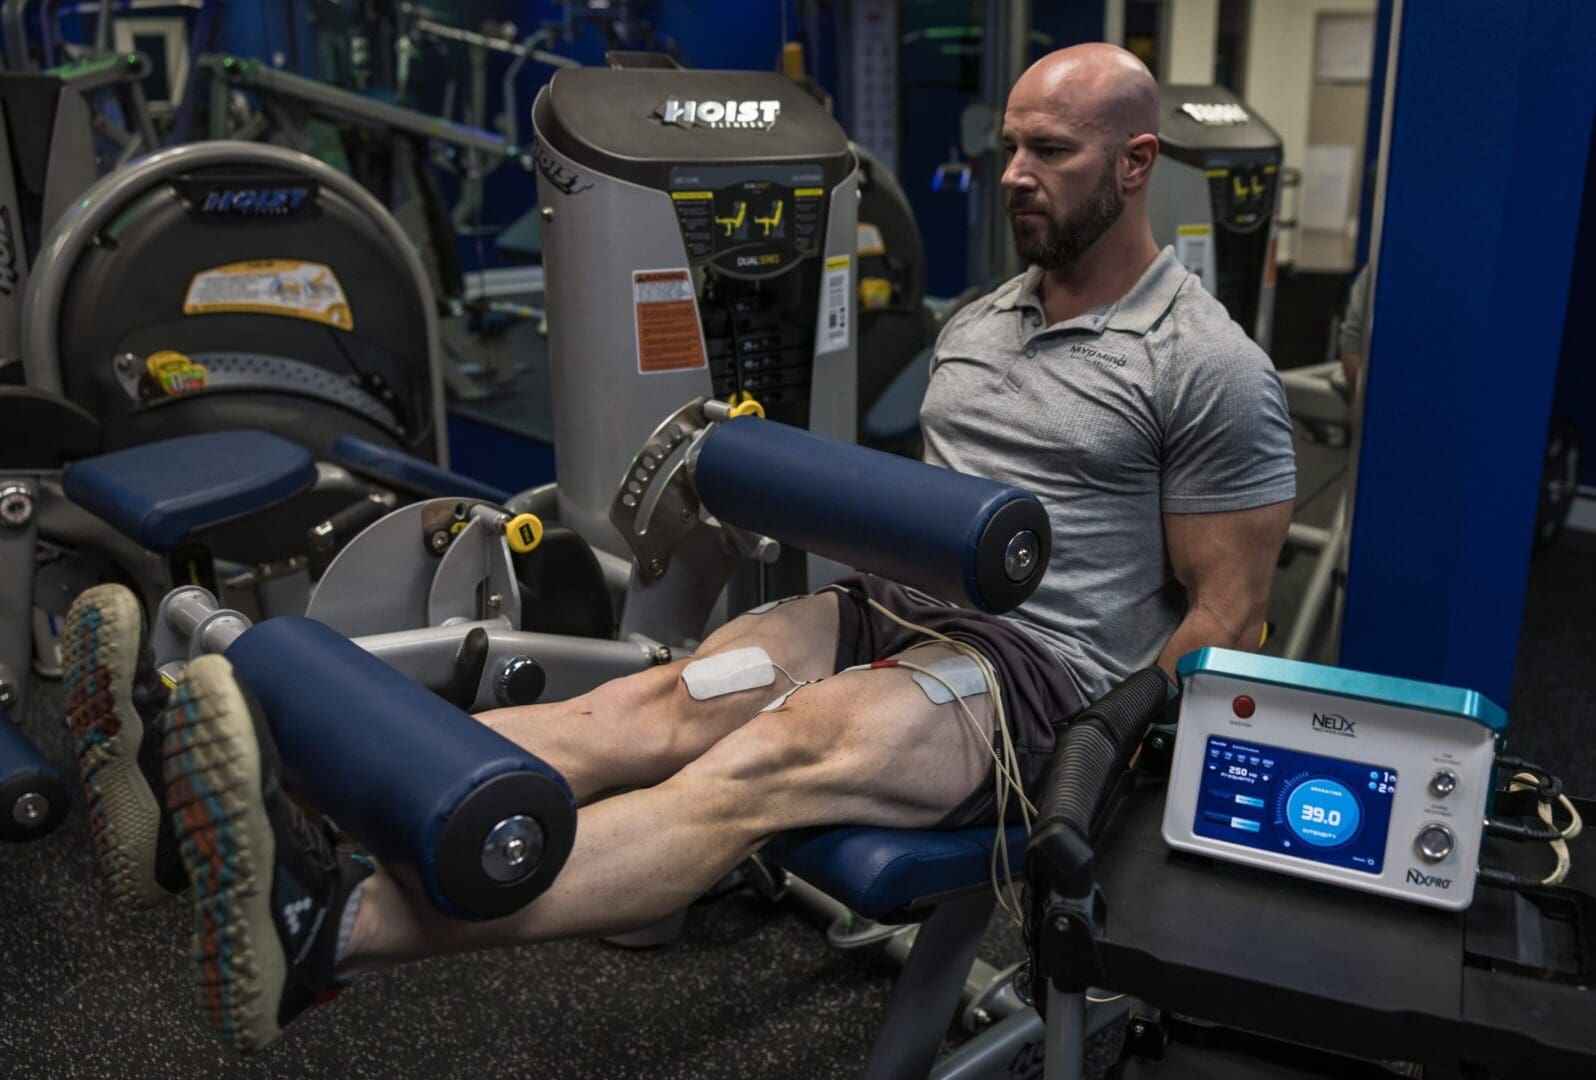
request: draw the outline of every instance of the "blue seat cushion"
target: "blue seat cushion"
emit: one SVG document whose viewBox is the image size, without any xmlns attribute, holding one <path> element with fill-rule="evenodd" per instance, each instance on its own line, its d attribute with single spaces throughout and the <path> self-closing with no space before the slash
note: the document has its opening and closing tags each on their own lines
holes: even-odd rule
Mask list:
<svg viewBox="0 0 1596 1080">
<path fill-rule="evenodd" d="M 921 918 L 924 908 L 942 897 L 990 884 L 995 829 L 991 825 L 955 830 L 914 830 L 855 827 L 804 829 L 778 835 L 767 844 L 763 852 L 778 864 L 868 919 L 893 922 L 892 913 L 902 912 L 906 918 Z M 1016 873 L 1023 869 L 1027 836 L 1024 826 L 1009 826 L 1007 832 L 1010 869 Z"/>
<path fill-rule="evenodd" d="M 182 436 L 99 455 L 69 465 L 62 475 L 65 495 L 147 549 L 159 553 L 171 552 L 200 530 L 271 507 L 314 485 L 317 474 L 314 458 L 305 448 L 264 431 L 241 430 Z"/>
<path fill-rule="evenodd" d="M 477 499 L 502 506 L 509 500 L 511 494 L 493 486 L 448 470 L 416 457 L 351 435 L 342 435 L 335 440 L 330 448 L 333 459 L 357 471 L 386 481 L 420 495 L 430 497 L 461 497 Z"/>
</svg>

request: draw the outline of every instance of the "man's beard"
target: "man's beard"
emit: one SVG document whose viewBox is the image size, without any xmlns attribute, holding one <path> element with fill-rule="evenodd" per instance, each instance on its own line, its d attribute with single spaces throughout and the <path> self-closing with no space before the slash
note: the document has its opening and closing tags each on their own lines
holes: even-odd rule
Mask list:
<svg viewBox="0 0 1596 1080">
<path fill-rule="evenodd" d="M 1011 219 L 1017 250 L 1022 259 L 1045 270 L 1060 270 L 1073 265 L 1120 217 L 1124 204 L 1119 190 L 1113 162 L 1109 162 L 1104 169 L 1099 183 L 1078 206 L 1059 219 L 1049 217 L 1043 226 L 1032 220 Z M 1009 211 L 1028 208 L 1028 203 L 1010 198 Z"/>
</svg>

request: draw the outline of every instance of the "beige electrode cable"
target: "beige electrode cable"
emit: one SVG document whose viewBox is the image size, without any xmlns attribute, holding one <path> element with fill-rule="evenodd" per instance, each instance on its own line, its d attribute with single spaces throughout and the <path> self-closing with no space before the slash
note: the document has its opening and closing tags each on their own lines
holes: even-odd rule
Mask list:
<svg viewBox="0 0 1596 1080">
<path fill-rule="evenodd" d="M 896 624 L 947 646 L 974 663 L 986 682 L 994 711 L 994 728 L 999 738 L 1001 748 L 992 746 L 970 708 L 948 682 L 935 672 L 900 659 L 890 663 L 933 678 L 946 688 L 993 759 L 997 817 L 994 846 L 990 867 L 992 888 L 999 905 L 1017 925 L 1023 925 L 1022 905 L 1015 889 L 1005 826 L 1010 797 L 1018 795 L 1022 823 L 1029 834 L 1037 812 L 1024 793 L 1018 758 L 1002 699 L 1001 688 L 993 665 L 980 650 L 898 616 L 873 599 L 868 599 L 870 606 Z M 858 665 L 848 670 L 864 670 L 883 665 L 879 663 Z"/>
</svg>

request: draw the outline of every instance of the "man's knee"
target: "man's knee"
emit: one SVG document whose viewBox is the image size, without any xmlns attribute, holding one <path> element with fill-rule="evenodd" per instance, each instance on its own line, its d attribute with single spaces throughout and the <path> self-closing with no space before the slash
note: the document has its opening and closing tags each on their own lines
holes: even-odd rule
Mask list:
<svg viewBox="0 0 1596 1080">
<path fill-rule="evenodd" d="M 784 599 L 738 616 L 710 634 L 696 652 L 699 659 L 742 647 L 758 646 L 764 649 L 772 662 L 795 682 L 810 682 L 831 674 L 835 665 L 839 620 L 837 595 L 829 591 Z"/>
</svg>

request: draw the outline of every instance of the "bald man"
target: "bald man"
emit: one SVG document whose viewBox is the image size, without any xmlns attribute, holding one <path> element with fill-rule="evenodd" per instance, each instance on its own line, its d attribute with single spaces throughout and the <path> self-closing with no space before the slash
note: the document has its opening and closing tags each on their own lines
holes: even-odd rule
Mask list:
<svg viewBox="0 0 1596 1080">
<path fill-rule="evenodd" d="M 236 1050 L 261 1049 L 306 1008 L 358 974 L 413 958 L 569 937 L 612 935 L 648 925 L 691 902 L 779 831 L 835 823 L 914 828 L 989 825 L 1016 818 L 1020 794 L 1037 790 L 1060 727 L 1128 671 L 1204 646 L 1254 646 L 1294 491 L 1289 421 L 1267 361 L 1148 231 L 1145 185 L 1156 158 L 1157 89 L 1143 66 L 1123 50 L 1091 45 L 1049 55 L 1015 84 L 1004 120 L 1015 241 L 1033 269 L 960 313 L 942 333 L 923 417 L 928 462 L 1028 487 L 1044 499 L 1054 526 L 1053 558 L 1041 590 L 1012 616 L 981 615 L 865 575 L 740 616 L 711 634 L 694 657 L 612 682 L 571 701 L 484 713 L 479 719 L 562 771 L 580 805 L 574 850 L 550 890 L 514 916 L 474 925 L 444 917 L 364 857 L 337 850 L 282 792 L 270 733 L 221 656 L 196 659 L 168 700 L 151 668 L 135 601 L 112 585 L 86 593 L 69 616 L 70 713 L 102 861 L 120 897 L 146 903 L 192 879 L 198 999 L 214 1030 Z M 717 694 L 713 667 L 740 663 L 759 649 L 777 673 L 767 685 Z M 962 696 L 945 693 L 922 670 L 935 667 Z"/>
</svg>

